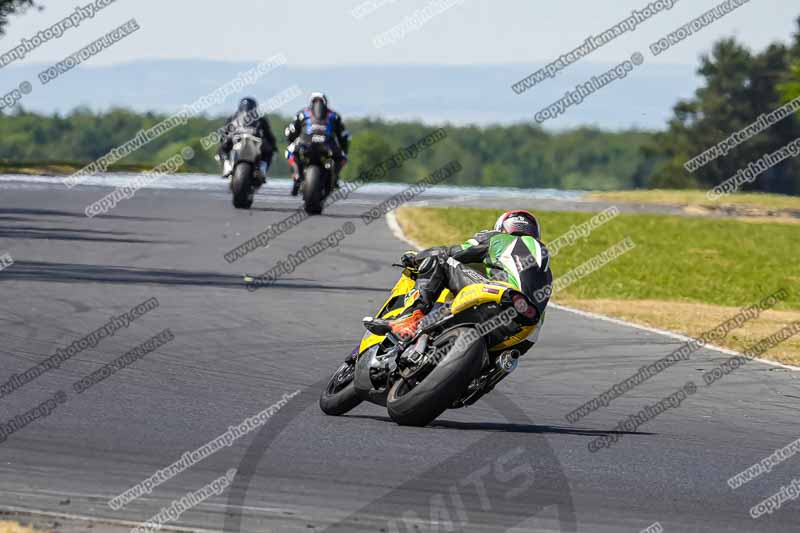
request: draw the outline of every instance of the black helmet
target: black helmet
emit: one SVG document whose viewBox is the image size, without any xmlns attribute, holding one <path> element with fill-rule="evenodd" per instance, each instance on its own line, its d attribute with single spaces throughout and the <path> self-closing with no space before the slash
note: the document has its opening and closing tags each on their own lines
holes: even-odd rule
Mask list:
<svg viewBox="0 0 800 533">
<path fill-rule="evenodd" d="M 504 213 L 497 219 L 494 230 L 518 236 L 530 236 L 540 240 L 540 227 L 538 221 L 534 215 L 528 211 L 522 210 L 512 210 Z"/>
<path fill-rule="evenodd" d="M 258 108 L 258 104 L 255 98 L 249 97 L 245 97 L 240 101 L 238 109 L 239 113 L 249 113 Z"/>
<path fill-rule="evenodd" d="M 327 98 L 325 94 L 321 92 L 313 92 L 310 97 L 309 106 L 315 118 L 319 120 L 323 118 L 327 114 L 328 110 L 328 102 Z"/>
</svg>

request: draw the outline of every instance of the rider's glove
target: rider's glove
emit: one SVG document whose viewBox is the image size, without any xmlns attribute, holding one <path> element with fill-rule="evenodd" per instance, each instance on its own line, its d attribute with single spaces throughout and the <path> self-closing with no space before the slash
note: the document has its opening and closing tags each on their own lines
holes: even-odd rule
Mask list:
<svg viewBox="0 0 800 533">
<path fill-rule="evenodd" d="M 417 251 L 406 251 L 401 257 L 401 263 L 406 267 L 412 267 L 410 268 L 416 267 L 416 261 Z"/>
</svg>

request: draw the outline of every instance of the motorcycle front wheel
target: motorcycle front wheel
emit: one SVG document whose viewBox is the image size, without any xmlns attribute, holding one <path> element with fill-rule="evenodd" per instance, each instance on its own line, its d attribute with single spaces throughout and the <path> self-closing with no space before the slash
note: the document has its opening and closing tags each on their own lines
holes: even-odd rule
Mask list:
<svg viewBox="0 0 800 533">
<path fill-rule="evenodd" d="M 246 162 L 239 162 L 234 170 L 231 185 L 231 191 L 233 194 L 233 204 L 236 209 L 248 209 L 252 206 L 253 200 L 253 189 L 252 185 L 254 168 L 252 163 Z"/>
<path fill-rule="evenodd" d="M 355 365 L 344 362 L 332 376 L 321 393 L 319 403 L 321 410 L 326 414 L 334 416 L 338 416 L 346 413 L 351 410 L 363 401 L 354 387 Z"/>
<path fill-rule="evenodd" d="M 322 170 L 319 166 L 311 165 L 305 171 L 305 177 L 302 185 L 305 208 L 306 212 L 310 214 L 321 214 L 323 209 L 322 203 L 323 199 L 323 179 Z"/>
</svg>

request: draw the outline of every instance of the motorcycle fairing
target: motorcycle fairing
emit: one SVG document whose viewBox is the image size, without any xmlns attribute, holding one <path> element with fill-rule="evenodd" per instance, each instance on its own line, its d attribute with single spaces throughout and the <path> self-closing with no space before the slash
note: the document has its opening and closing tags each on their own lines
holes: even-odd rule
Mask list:
<svg viewBox="0 0 800 533">
<path fill-rule="evenodd" d="M 389 319 L 401 316 L 411 307 L 419 296 L 418 292 L 415 288 L 415 281 L 404 270 L 403 274 L 393 288 L 390 295 L 381 307 L 376 316 L 380 318 Z M 385 336 L 366 332 L 363 337 L 359 349 L 359 354 L 384 340 Z M 437 299 L 437 303 L 445 303 L 452 299 L 452 294 L 449 290 L 445 289 L 441 293 Z"/>
</svg>

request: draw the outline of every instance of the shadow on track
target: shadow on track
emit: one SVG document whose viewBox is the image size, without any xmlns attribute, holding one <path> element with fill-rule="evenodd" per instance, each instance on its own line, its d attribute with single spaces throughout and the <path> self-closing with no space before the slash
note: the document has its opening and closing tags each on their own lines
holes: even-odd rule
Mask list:
<svg viewBox="0 0 800 533">
<path fill-rule="evenodd" d="M 51 232 L 57 232 L 82 233 L 104 235 L 115 235 L 119 236 L 126 235 L 131 235 L 134 233 L 128 232 L 85 229 L 57 228 L 28 226 L 12 226 L 9 230 L 17 231 L 22 230 L 20 231 Z"/>
<path fill-rule="evenodd" d="M 96 237 L 89 235 L 130 235 L 132 233 L 95 230 L 55 228 L 50 228 L 27 226 L 14 226 L 16 227 L 6 228 L 0 231 L 0 238 L 5 239 L 44 240 L 78 241 L 115 243 L 140 244 L 155 244 L 159 243 L 168 244 L 177 244 L 174 242 L 124 238 Z"/>
<path fill-rule="evenodd" d="M 486 422 L 482 423 L 462 422 L 443 420 L 436 420 L 428 427 L 468 431 L 475 431 L 498 432 L 530 434 L 562 434 L 595 437 L 613 435 L 653 435 L 653 433 L 634 431 L 597 430 L 555 426 L 511 423 L 500 423 Z M 343 415 L 342 418 L 361 419 L 368 419 L 395 424 L 389 417 L 369 415 Z"/>
<path fill-rule="evenodd" d="M 323 212 L 323 213 L 309 218 L 323 219 L 327 218 L 342 219 L 360 219 L 360 214 L 334 214 Z M 288 213 L 294 213 L 299 210 L 296 208 L 286 208 L 264 207 L 252 207 L 251 211 L 273 212 Z"/>
<path fill-rule="evenodd" d="M 374 532 L 427 531 L 452 531 L 506 531 L 550 509 L 554 509 L 557 531 L 564 533 L 577 533 L 577 524 L 570 486 L 560 462 L 544 435 L 523 435 L 487 433 L 483 438 L 432 467 L 427 467 L 398 461 L 395 466 L 408 472 L 409 480 L 370 501 L 330 524 L 320 525 L 326 533 Z M 260 463 L 269 460 L 269 450 L 273 441 L 310 407 L 317 405 L 320 390 L 327 384 L 327 377 L 304 389 L 256 433 L 238 466 L 236 476 L 229 492 L 223 531 L 227 533 L 243 532 L 244 511 L 251 481 L 255 477 Z M 522 409 L 500 391 L 495 391 L 482 399 L 511 425 L 535 426 Z M 509 462 L 518 465 L 512 470 L 507 469 Z"/>
<path fill-rule="evenodd" d="M 12 267 L 4 271 L 0 282 L 7 280 L 68 283 L 72 282 L 79 283 L 89 282 L 115 284 L 135 284 L 178 286 L 209 286 L 227 288 L 240 288 L 246 291 L 246 286 L 241 275 L 157 269 L 150 269 L 127 267 L 18 261 Z M 386 292 L 385 286 L 377 288 L 360 286 L 330 285 L 309 283 L 299 278 L 295 283 L 287 281 L 277 282 L 271 285 L 272 288 L 290 288 L 294 291 L 338 290 L 362 292 Z M 262 286 L 259 290 L 269 290 Z"/>
<path fill-rule="evenodd" d="M 8 214 L 17 215 L 15 214 L 25 215 L 48 216 L 54 216 L 89 219 L 84 212 L 78 213 L 58 210 L 44 209 L 10 208 L 0 208 L 0 215 Z M 147 221 L 176 221 L 176 219 L 172 219 L 148 217 L 141 217 L 114 215 L 100 215 L 94 218 L 102 218 L 122 220 Z"/>
</svg>

